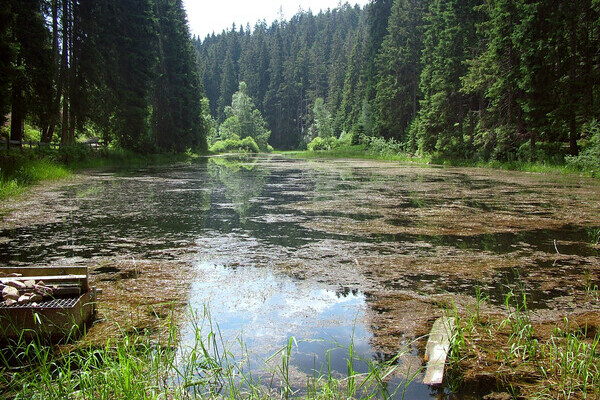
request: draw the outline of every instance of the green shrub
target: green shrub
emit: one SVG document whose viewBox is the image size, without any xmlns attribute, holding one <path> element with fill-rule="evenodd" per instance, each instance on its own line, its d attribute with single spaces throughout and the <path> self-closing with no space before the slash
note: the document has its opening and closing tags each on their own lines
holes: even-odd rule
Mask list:
<svg viewBox="0 0 600 400">
<path fill-rule="evenodd" d="M 259 153 L 260 151 L 259 147 L 256 143 L 252 137 L 247 137 L 241 140 L 233 138 L 217 141 L 211 146 L 209 150 L 214 153 L 233 152 L 238 152 Z"/>
<path fill-rule="evenodd" d="M 525 143 L 520 146 L 517 152 L 517 156 L 518 160 L 527 162 L 532 161 L 543 162 L 547 162 L 555 164 L 559 164 L 563 162 L 565 155 L 564 151 L 562 148 L 562 143 L 558 142 L 536 142 L 533 151 L 532 151 L 530 143 Z"/>
<path fill-rule="evenodd" d="M 386 140 L 385 138 L 379 137 L 369 137 L 367 146 L 368 150 L 374 153 L 383 155 L 384 156 L 389 156 L 401 153 L 403 151 L 403 147 L 401 143 L 393 139 Z"/>
<path fill-rule="evenodd" d="M 58 161 L 66 163 L 79 162 L 84 160 L 90 157 L 91 150 L 88 145 L 83 144 L 79 143 L 74 144 L 65 146 L 61 146 L 56 157 Z"/>
<path fill-rule="evenodd" d="M 566 159 L 567 164 L 583 171 L 588 171 L 594 176 L 600 176 L 600 122 L 594 119 L 589 123 L 584 126 L 581 143 L 582 147 L 582 150 L 578 156 L 567 156 Z"/>
<path fill-rule="evenodd" d="M 246 137 L 240 141 L 240 148 L 244 151 L 255 153 L 261 152 L 260 151 L 259 147 L 255 140 L 251 137 Z"/>
<path fill-rule="evenodd" d="M 307 148 L 309 151 L 330 150 L 338 146 L 338 140 L 334 137 L 330 137 L 326 138 L 316 137 L 309 144 L 308 142 Z"/>
</svg>

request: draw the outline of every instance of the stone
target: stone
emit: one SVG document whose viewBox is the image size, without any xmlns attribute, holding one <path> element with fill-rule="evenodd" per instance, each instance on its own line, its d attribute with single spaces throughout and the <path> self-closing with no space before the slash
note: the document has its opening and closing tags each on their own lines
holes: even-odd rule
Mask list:
<svg viewBox="0 0 600 400">
<path fill-rule="evenodd" d="M 2 295 L 4 300 L 10 299 L 15 300 L 16 300 L 20 297 L 19 295 L 19 291 L 15 288 L 11 286 L 5 286 L 5 287 L 2 291 Z"/>
<path fill-rule="evenodd" d="M 36 284 L 34 287 L 34 292 L 44 297 L 51 296 L 52 296 L 53 292 L 53 289 L 44 285 Z"/>
<path fill-rule="evenodd" d="M 34 287 L 36 283 L 34 280 L 27 280 L 23 282 L 26 288 L 26 290 L 32 290 Z"/>
<path fill-rule="evenodd" d="M 35 293 L 30 295 L 30 301 L 35 303 L 39 302 L 43 300 L 43 296 L 41 294 Z"/>
<path fill-rule="evenodd" d="M 30 297 L 27 295 L 23 295 L 19 297 L 17 301 L 20 305 L 28 304 L 30 301 Z"/>
<path fill-rule="evenodd" d="M 19 290 L 24 290 L 26 289 L 26 285 L 23 282 L 15 280 L 9 280 L 11 281 L 7 281 L 6 284 L 7 286 L 11 286 Z"/>
<path fill-rule="evenodd" d="M 17 303 L 17 301 L 13 299 L 9 299 L 11 298 L 4 300 L 5 305 L 9 307 Z"/>
</svg>

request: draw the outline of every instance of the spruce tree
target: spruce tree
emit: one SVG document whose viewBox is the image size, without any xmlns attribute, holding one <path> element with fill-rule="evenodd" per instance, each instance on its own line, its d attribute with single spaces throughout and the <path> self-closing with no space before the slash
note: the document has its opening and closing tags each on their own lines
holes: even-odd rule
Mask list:
<svg viewBox="0 0 600 400">
<path fill-rule="evenodd" d="M 388 34 L 384 39 L 377 61 L 377 68 L 378 72 L 374 105 L 377 117 L 376 124 L 376 133 L 386 137 L 391 137 L 404 142 L 410 122 L 415 118 L 420 97 L 419 84 L 419 79 L 421 71 L 421 59 L 423 26 L 424 2 L 419 0 L 396 0 L 393 5 L 388 25 Z"/>
</svg>

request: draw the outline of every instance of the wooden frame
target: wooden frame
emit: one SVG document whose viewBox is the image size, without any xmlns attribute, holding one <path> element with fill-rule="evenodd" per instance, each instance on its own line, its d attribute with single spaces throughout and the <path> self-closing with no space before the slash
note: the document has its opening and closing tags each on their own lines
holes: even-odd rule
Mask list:
<svg viewBox="0 0 600 400">
<path fill-rule="evenodd" d="M 22 268 L 10 267 L 0 267 L 0 282 L 4 283 L 11 280 L 25 281 L 30 280 L 42 280 L 47 284 L 70 283 L 74 282 L 81 286 L 81 294 L 55 301 L 43 302 L 36 306 L 32 305 L 22 306 L 0 307 L 0 338 L 11 339 L 39 337 L 52 340 L 67 339 L 84 331 L 87 323 L 93 316 L 96 310 L 96 288 L 89 288 L 88 267 L 70 266 L 66 267 L 26 267 Z M 10 276 L 18 273 L 22 276 Z"/>
</svg>

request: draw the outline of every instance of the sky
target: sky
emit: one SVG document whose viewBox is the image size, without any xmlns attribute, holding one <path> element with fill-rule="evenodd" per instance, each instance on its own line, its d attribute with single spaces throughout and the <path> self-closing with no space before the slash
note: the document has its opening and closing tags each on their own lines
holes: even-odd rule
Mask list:
<svg viewBox="0 0 600 400">
<path fill-rule="evenodd" d="M 230 29 L 234 21 L 238 30 L 240 25 L 245 27 L 248 22 L 252 28 L 257 21 L 265 19 L 268 25 L 276 19 L 280 19 L 280 7 L 282 11 L 284 19 L 288 20 L 297 13 L 300 7 L 306 11 L 311 10 L 316 14 L 321 10 L 338 7 L 340 0 L 183 0 L 187 12 L 190 30 L 192 35 L 197 35 L 202 39 L 213 32 L 218 35 L 224 29 Z M 365 5 L 370 0 L 347 0 L 351 4 Z"/>
</svg>

